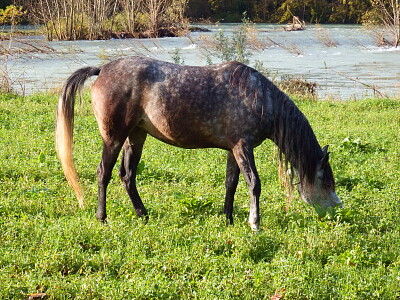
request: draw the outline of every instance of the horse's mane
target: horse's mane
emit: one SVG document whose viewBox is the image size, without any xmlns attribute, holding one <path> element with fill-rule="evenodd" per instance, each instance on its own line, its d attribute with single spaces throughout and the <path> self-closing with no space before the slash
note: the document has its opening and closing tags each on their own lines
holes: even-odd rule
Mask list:
<svg viewBox="0 0 400 300">
<path fill-rule="evenodd" d="M 256 75 L 258 77 L 265 77 L 261 73 L 250 67 L 241 63 L 235 62 L 231 62 L 231 66 L 232 70 L 229 80 L 230 86 L 238 87 L 238 92 L 248 97 L 257 98 L 259 92 L 256 86 L 252 80 L 252 75 Z"/>
<path fill-rule="evenodd" d="M 314 183 L 318 163 L 322 158 L 323 154 L 321 148 L 307 119 L 290 98 L 276 87 L 269 87 L 273 93 L 272 97 L 277 102 L 274 123 L 275 130 L 274 130 L 273 140 L 278 146 L 281 160 L 284 153 L 286 166 L 290 162 L 291 166 L 296 170 L 300 182 L 306 182 L 310 184 Z"/>
</svg>

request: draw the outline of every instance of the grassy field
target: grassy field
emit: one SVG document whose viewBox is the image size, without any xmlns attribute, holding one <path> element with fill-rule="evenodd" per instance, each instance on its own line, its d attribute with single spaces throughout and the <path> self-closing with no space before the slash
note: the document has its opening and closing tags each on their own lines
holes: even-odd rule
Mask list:
<svg viewBox="0 0 400 300">
<path fill-rule="evenodd" d="M 247 224 L 248 194 L 243 178 L 239 185 L 234 210 L 235 226 L 227 226 L 222 211 L 224 192 L 225 152 L 220 150 L 184 150 L 165 145 L 151 138 L 147 140 L 143 157 L 144 169 L 138 177 L 138 187 L 150 216 L 147 224 L 136 217 L 115 169 L 108 195 L 108 224 L 100 224 L 94 217 L 97 188 L 95 173 L 101 152 L 99 133 L 87 97 L 78 105 L 75 126 L 75 158 L 86 196 L 86 209 L 78 209 L 78 203 L 64 178 L 54 150 L 54 127 L 57 96 L 35 95 L 27 98 L 0 94 L 0 299 L 21 299 L 43 295 L 50 299 L 269 299 L 342 299 L 400 299 L 400 100 L 364 100 L 344 102 L 296 102 L 312 124 L 321 145 L 330 144 L 331 162 L 336 177 L 338 194 L 346 206 L 335 218 L 319 219 L 314 210 L 295 197 L 288 210 L 283 189 L 278 179 L 277 151 L 269 140 L 255 151 L 263 188 L 261 200 L 262 230 L 254 234 Z"/>
</svg>

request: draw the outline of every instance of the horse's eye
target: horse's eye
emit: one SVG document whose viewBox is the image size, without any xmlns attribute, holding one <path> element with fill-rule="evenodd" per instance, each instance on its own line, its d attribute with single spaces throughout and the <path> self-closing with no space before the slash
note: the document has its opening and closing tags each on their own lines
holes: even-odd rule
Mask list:
<svg viewBox="0 0 400 300">
<path fill-rule="evenodd" d="M 324 176 L 324 172 L 322 170 L 318 172 L 317 175 L 318 180 L 323 180 Z"/>
</svg>

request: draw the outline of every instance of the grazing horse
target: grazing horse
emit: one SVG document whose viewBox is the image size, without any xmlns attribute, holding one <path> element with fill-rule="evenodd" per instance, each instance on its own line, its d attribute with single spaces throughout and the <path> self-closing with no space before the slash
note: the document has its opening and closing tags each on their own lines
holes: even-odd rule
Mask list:
<svg viewBox="0 0 400 300">
<path fill-rule="evenodd" d="M 233 224 L 233 202 L 240 171 L 246 180 L 250 194 L 249 225 L 257 231 L 260 222 L 259 205 L 261 186 L 254 159 L 253 149 L 268 138 L 275 143 L 296 172 L 299 179 L 298 190 L 303 200 L 311 205 L 317 205 L 323 209 L 336 206 L 341 203 L 335 192 L 334 178 L 328 160 L 327 147 L 321 148 L 306 118 L 288 96 L 256 70 L 237 62 L 229 62 L 208 66 L 184 66 L 142 57 L 129 57 L 113 61 L 101 67 L 84 67 L 74 72 L 65 83 L 57 107 L 56 147 L 66 178 L 75 191 L 81 206 L 83 205 L 83 197 L 80 189 L 72 155 L 74 104 L 76 94 L 90 76 L 98 76 L 91 87 L 92 104 L 103 142 L 102 158 L 98 168 L 98 204 L 96 216 L 99 220 L 106 220 L 106 190 L 119 153 L 123 150 L 120 176 L 138 216 L 146 216 L 147 212 L 136 188 L 136 174 L 144 143 L 148 134 L 168 144 L 184 148 L 219 148 L 227 150 L 226 187 L 224 211 L 228 220 Z"/>
</svg>

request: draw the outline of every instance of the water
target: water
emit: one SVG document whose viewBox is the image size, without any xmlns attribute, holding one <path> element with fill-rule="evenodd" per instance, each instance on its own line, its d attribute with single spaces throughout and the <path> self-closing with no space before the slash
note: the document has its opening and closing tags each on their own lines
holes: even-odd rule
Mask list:
<svg viewBox="0 0 400 300">
<path fill-rule="evenodd" d="M 286 75 L 303 78 L 319 85 L 317 90 L 319 98 L 334 98 L 343 99 L 360 98 L 374 95 L 373 87 L 387 96 L 400 96 L 400 49 L 377 47 L 373 38 L 363 27 L 352 25 L 337 25 L 309 26 L 303 31 L 284 32 L 281 25 L 257 24 L 258 38 L 266 43 L 261 51 L 252 51 L 250 66 L 257 60 L 263 63 L 273 77 L 279 78 Z M 15 87 L 29 93 L 61 86 L 64 80 L 77 68 L 89 65 L 100 65 L 112 59 L 130 55 L 143 55 L 172 62 L 174 53 L 179 48 L 179 54 L 184 63 L 190 65 L 206 65 L 205 51 L 201 46 L 201 36 L 211 36 L 222 29 L 228 37 L 233 31 L 236 24 L 222 24 L 218 26 L 212 25 L 202 26 L 212 30 L 208 33 L 193 33 L 187 37 L 138 40 L 134 39 L 118 40 L 96 41 L 46 42 L 43 37 L 28 37 L 23 40 L 24 44 L 13 43 L 17 47 L 33 48 L 28 44 L 40 45 L 37 48 L 51 47 L 53 53 L 41 53 L 36 50 L 32 52 L 16 54 L 8 57 L 6 69 Z M 328 40 L 333 43 L 328 48 L 325 44 Z M 9 42 L 2 42 L 2 46 L 7 46 Z M 217 58 L 212 61 L 218 62 Z"/>
</svg>

